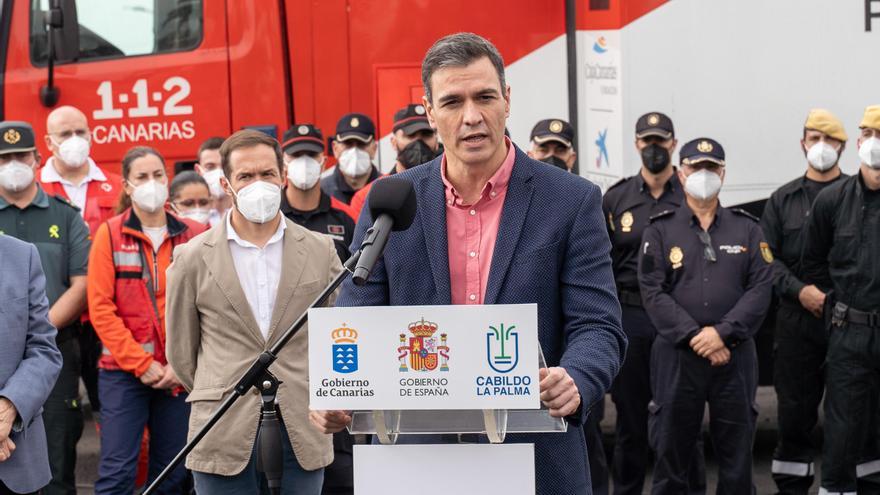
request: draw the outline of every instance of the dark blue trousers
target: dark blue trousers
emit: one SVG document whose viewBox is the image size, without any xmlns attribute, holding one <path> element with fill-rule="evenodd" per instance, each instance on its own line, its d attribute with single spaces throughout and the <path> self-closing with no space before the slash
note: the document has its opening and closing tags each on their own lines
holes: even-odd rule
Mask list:
<svg viewBox="0 0 880 495">
<path fill-rule="evenodd" d="M 101 436 L 101 453 L 98 479 L 95 484 L 95 495 L 130 495 L 134 492 L 138 458 L 145 425 L 150 428 L 148 483 L 154 480 L 186 443 L 190 406 L 185 402 L 186 394 L 172 395 L 168 390 L 157 390 L 142 384 L 138 378 L 129 372 L 101 369 L 98 380 L 98 387 L 102 409 Z M 187 494 L 188 484 L 186 471 L 182 462 L 158 489 L 159 494 Z"/>
<path fill-rule="evenodd" d="M 755 493 L 752 474 L 752 447 L 758 411 L 754 404 L 757 387 L 757 356 L 754 341 L 750 339 L 741 343 L 731 351 L 731 361 L 724 366 L 712 367 L 707 359 L 700 357 L 688 347 L 679 347 L 659 336 L 652 347 L 652 384 L 653 398 L 650 404 L 649 436 L 656 453 L 652 495 L 687 494 L 689 472 L 695 448 L 700 437 L 705 405 L 709 405 L 709 430 L 719 467 L 717 495 L 747 495 Z"/>
</svg>

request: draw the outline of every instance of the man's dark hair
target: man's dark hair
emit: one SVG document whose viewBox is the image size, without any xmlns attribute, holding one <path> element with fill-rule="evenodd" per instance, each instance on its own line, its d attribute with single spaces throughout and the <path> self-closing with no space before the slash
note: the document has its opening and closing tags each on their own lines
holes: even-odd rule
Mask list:
<svg viewBox="0 0 880 495">
<path fill-rule="evenodd" d="M 280 145 L 277 140 L 262 132 L 250 129 L 245 129 L 235 133 L 223 142 L 219 150 L 221 157 L 221 164 L 224 175 L 228 180 L 231 179 L 231 166 L 229 158 L 232 152 L 238 149 L 249 148 L 259 145 L 264 145 L 268 146 L 274 150 L 277 164 L 279 172 L 283 175 L 283 165 L 282 150 Z"/>
<path fill-rule="evenodd" d="M 207 150 L 219 150 L 225 140 L 221 137 L 211 137 L 204 141 L 199 147 L 197 154 L 197 160 L 200 161 L 202 153 Z"/>
<path fill-rule="evenodd" d="M 422 62 L 421 77 L 427 101 L 432 102 L 431 84 L 430 79 L 437 70 L 449 67 L 464 67 L 486 56 L 496 69 L 501 87 L 502 94 L 506 91 L 506 86 L 503 59 L 495 46 L 484 38 L 476 34 L 463 32 L 445 36 L 436 42 L 427 52 Z"/>
</svg>

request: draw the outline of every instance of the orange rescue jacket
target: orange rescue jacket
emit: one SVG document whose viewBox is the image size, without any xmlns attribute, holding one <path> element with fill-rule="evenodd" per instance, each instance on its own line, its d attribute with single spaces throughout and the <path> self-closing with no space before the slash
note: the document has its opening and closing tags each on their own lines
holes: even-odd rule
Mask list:
<svg viewBox="0 0 880 495">
<path fill-rule="evenodd" d="M 123 370 L 140 376 L 146 372 L 154 360 L 166 366 L 165 347 L 165 273 L 172 260 L 173 248 L 207 229 L 202 225 L 176 216 L 167 212 L 167 234 L 155 257 L 149 237 L 143 233 L 139 218 L 129 209 L 100 226 L 94 236 L 88 269 L 88 305 L 92 323 L 103 344 L 103 354 L 99 361 L 99 368 Z"/>
</svg>

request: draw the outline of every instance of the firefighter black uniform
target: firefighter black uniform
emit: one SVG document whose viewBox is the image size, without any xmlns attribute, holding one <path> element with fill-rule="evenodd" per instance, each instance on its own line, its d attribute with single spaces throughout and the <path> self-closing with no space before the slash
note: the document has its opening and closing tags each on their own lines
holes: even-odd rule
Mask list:
<svg viewBox="0 0 880 495">
<path fill-rule="evenodd" d="M 871 423 L 877 412 L 876 396 L 880 387 L 880 255 L 880 187 L 870 188 L 864 179 L 867 174 L 874 185 L 880 183 L 880 162 L 869 166 L 862 157 L 863 163 L 858 174 L 840 181 L 820 192 L 813 206 L 803 257 L 804 278 L 827 292 L 825 311 L 830 320 L 827 360 L 825 414 L 821 493 L 880 493 L 880 458 L 871 456 L 876 450 L 878 435 Z M 861 125 L 862 133 L 859 145 L 871 134 L 880 139 L 880 105 L 867 108 Z"/>
<path fill-rule="evenodd" d="M 643 169 L 639 174 L 621 180 L 609 189 L 603 199 L 603 211 L 612 245 L 611 258 L 621 306 L 623 327 L 629 342 L 626 358 L 613 384 L 611 395 L 616 407 L 615 439 L 612 471 L 615 495 L 641 494 L 650 458 L 647 427 L 648 417 L 648 405 L 651 399 L 650 378 L 650 354 L 656 331 L 643 307 L 637 277 L 638 256 L 643 232 L 648 225 L 650 217 L 664 211 L 677 209 L 684 200 L 682 187 L 675 172 L 666 183 L 660 197 L 654 198 L 642 174 L 651 172 Z M 636 139 L 655 137 L 663 140 L 674 138 L 673 122 L 663 113 L 644 114 L 636 123 Z M 704 492 L 705 479 L 701 450 L 694 456 L 695 462 L 691 486 L 693 492 Z"/>
<path fill-rule="evenodd" d="M 771 195 L 764 209 L 761 224 L 766 240 L 773 254 L 774 288 L 779 300 L 775 323 L 774 370 L 774 384 L 778 400 L 778 440 L 771 467 L 772 475 L 781 494 L 807 494 L 813 482 L 815 470 L 813 460 L 819 450 L 813 441 L 813 431 L 818 421 L 818 409 L 823 396 L 825 383 L 824 366 L 827 348 L 827 340 L 823 320 L 805 309 L 800 303 L 799 294 L 805 286 L 801 257 L 812 204 L 819 192 L 846 176 L 839 173 L 836 177 L 824 182 L 818 182 L 803 176 L 783 185 Z M 827 111 L 813 110 L 808 117 L 804 128 L 821 132 L 841 142 L 846 142 L 847 138 L 842 123 Z"/>
<path fill-rule="evenodd" d="M 768 307 L 772 288 L 771 254 L 763 238 L 758 219 L 743 211 L 718 207 L 712 224 L 705 231 L 686 201 L 677 209 L 655 215 L 643 235 L 638 278 L 645 307 L 658 332 L 652 350 L 651 382 L 653 398 L 650 404 L 649 435 L 656 454 L 652 494 L 678 494 L 686 492 L 688 468 L 700 431 L 706 401 L 710 410 L 710 431 L 719 466 L 718 495 L 755 493 L 752 478 L 752 444 L 757 413 L 754 403 L 757 385 L 757 357 L 753 337 L 760 327 Z M 707 358 L 701 357 L 689 347 L 691 340 L 706 326 L 714 327 L 730 352 L 729 363 L 713 367 Z M 681 151 L 682 163 L 691 165 L 709 161 L 724 165 L 724 152 L 720 145 L 709 139 L 703 138 L 686 144 Z"/>
</svg>

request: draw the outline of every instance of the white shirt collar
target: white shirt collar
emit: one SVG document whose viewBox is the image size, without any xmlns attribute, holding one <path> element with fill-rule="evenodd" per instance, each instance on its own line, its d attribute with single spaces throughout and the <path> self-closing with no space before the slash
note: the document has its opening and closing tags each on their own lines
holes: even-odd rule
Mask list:
<svg viewBox="0 0 880 495">
<path fill-rule="evenodd" d="M 235 230 L 231 222 L 232 211 L 230 210 L 226 215 L 227 239 L 234 242 L 240 246 L 247 248 L 251 248 L 262 249 L 254 244 L 241 238 Z M 268 246 L 280 241 L 283 237 L 286 226 L 286 222 L 284 217 L 279 210 L 278 215 L 281 215 L 281 219 L 278 227 L 273 235 L 265 245 Z"/>
<path fill-rule="evenodd" d="M 41 170 L 41 182 L 51 183 L 56 182 L 69 185 L 74 185 L 69 181 L 61 177 L 54 165 L 54 157 L 50 157 Z M 81 184 L 84 184 L 93 181 L 103 182 L 107 180 L 106 176 L 93 160 L 89 156 L 88 161 L 88 173 Z"/>
</svg>

